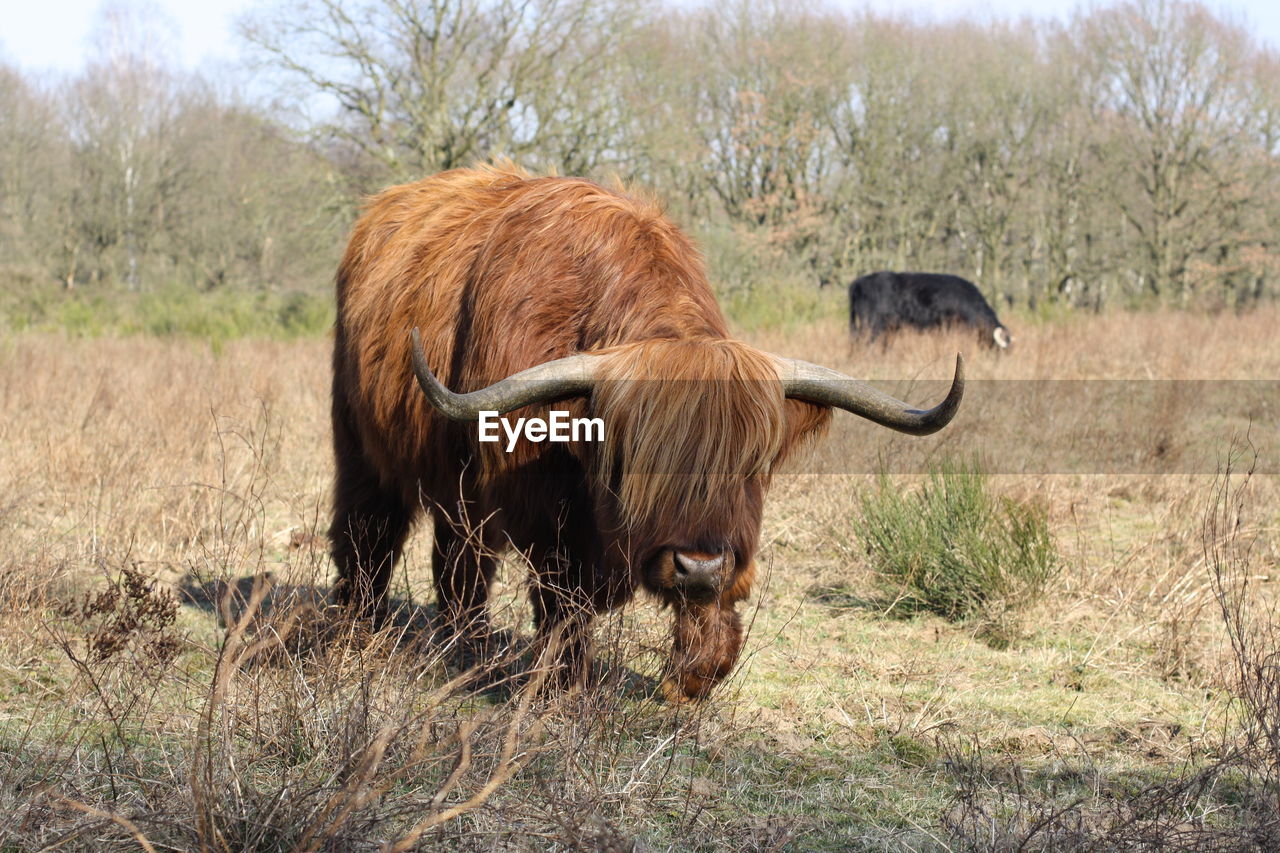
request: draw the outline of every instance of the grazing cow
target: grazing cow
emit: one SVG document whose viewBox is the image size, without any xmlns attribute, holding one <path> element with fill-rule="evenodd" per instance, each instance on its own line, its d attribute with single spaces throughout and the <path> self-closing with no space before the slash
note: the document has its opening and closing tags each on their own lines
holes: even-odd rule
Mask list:
<svg viewBox="0 0 1280 853">
<path fill-rule="evenodd" d="M 338 272 L 332 411 L 337 471 L 330 539 L 339 574 L 335 597 L 358 614 L 379 617 L 394 561 L 416 516 L 423 510 L 434 519 L 433 575 L 440 614 L 461 641 L 475 647 L 488 637 L 486 601 L 498 554 L 511 546 L 529 560 L 538 654 L 565 684 L 582 678 L 589 658 L 589 630 L 594 614 L 622 605 L 641 586 L 674 610 L 674 641 L 665 693 L 672 698 L 701 697 L 733 667 L 743 638 L 736 606 L 751 590 L 765 492 L 775 469 L 800 442 L 819 432 L 837 406 L 899 431 L 923 435 L 942 428 L 955 414 L 964 388 L 961 362 L 946 400 L 922 412 L 832 370 L 760 351 L 730 337 L 695 247 L 655 204 L 578 179 L 536 176 L 502 165 L 456 170 L 386 190 L 369 201 L 354 229 Z M 482 412 L 545 417 L 552 408 L 605 422 L 600 442 L 480 442 Z"/>
<path fill-rule="evenodd" d="M 958 276 L 946 274 L 883 271 L 861 276 L 849 287 L 851 332 L 865 333 L 872 339 L 905 326 L 927 329 L 951 325 L 966 325 L 977 329 L 987 345 L 1004 350 L 1010 346 L 1011 336 L 973 283 Z"/>
</svg>

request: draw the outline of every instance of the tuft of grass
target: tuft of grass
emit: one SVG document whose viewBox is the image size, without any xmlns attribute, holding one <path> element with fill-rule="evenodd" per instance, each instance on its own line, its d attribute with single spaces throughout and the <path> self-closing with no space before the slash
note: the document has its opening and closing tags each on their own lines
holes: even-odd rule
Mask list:
<svg viewBox="0 0 1280 853">
<path fill-rule="evenodd" d="M 926 481 L 918 493 L 902 493 L 883 472 L 873 490 L 862 497 L 862 514 L 857 527 L 880 579 L 895 596 L 894 609 L 931 612 L 951 620 L 978 620 L 981 634 L 994 645 L 1007 645 L 1016 629 L 1016 613 L 1036 598 L 1057 573 L 1060 563 L 1044 507 L 993 495 L 977 463 L 950 461 L 931 467 Z"/>
</svg>

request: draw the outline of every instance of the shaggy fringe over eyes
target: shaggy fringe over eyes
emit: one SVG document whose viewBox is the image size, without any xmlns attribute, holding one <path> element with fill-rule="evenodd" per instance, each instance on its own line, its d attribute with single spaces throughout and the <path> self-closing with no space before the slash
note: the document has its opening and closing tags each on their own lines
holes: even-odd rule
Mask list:
<svg viewBox="0 0 1280 853">
<path fill-rule="evenodd" d="M 766 479 L 782 451 L 786 436 L 785 399 L 774 364 L 768 355 L 740 342 L 720 339 L 647 341 L 614 349 L 593 392 L 593 411 L 605 422 L 605 440 L 597 468 L 601 487 L 616 490 L 626 523 L 633 527 L 655 519 L 678 519 L 691 524 L 705 522 L 744 479 Z"/>
</svg>

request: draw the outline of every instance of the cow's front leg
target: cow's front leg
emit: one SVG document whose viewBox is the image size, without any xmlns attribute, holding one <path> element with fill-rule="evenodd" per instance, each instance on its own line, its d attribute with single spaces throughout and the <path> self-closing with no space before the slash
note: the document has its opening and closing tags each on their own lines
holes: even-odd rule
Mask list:
<svg viewBox="0 0 1280 853">
<path fill-rule="evenodd" d="M 532 683 L 541 683 L 551 689 L 570 690 L 584 686 L 590 669 L 593 656 L 591 629 L 597 610 L 593 601 L 582 590 L 563 585 L 565 579 L 560 572 L 541 572 L 534 575 L 532 595 L 536 628 L 533 668 L 529 676 Z"/>
<path fill-rule="evenodd" d="M 482 531 L 471 531 L 461 534 L 462 524 L 441 514 L 436 514 L 432 564 L 438 611 L 449 642 L 455 643 L 464 661 L 483 660 L 487 654 L 490 637 L 490 625 L 487 609 L 489 592 L 496 566 L 496 554 Z"/>
</svg>

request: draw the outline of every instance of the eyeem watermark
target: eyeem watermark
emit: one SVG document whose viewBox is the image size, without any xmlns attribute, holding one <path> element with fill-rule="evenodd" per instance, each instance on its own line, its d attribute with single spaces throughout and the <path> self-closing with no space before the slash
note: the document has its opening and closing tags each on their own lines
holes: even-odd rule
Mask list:
<svg viewBox="0 0 1280 853">
<path fill-rule="evenodd" d="M 535 417 L 515 419 L 514 425 L 510 419 L 500 417 L 499 412 L 487 410 L 480 412 L 478 424 L 478 438 L 480 442 L 498 442 L 501 438 L 499 431 L 506 436 L 506 452 L 511 453 L 521 435 L 530 442 L 538 443 L 545 441 L 566 443 L 572 441 L 594 441 L 599 442 L 604 440 L 604 422 L 602 418 L 571 418 L 569 412 L 561 410 L 551 410 L 547 419 Z"/>
</svg>

